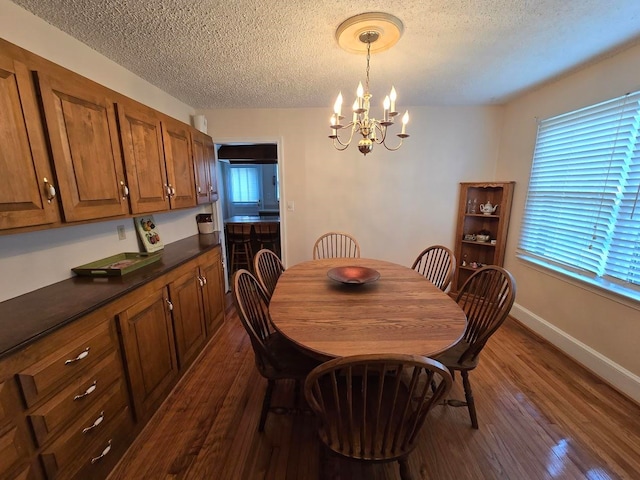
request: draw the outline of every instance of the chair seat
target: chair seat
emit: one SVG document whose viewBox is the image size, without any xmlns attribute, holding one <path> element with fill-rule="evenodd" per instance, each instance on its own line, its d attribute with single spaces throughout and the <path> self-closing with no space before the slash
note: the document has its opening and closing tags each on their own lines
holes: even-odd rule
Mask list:
<svg viewBox="0 0 640 480">
<path fill-rule="evenodd" d="M 278 332 L 274 332 L 265 342 L 269 352 L 278 364 L 280 369 L 268 364 L 265 365 L 263 375 L 268 378 L 276 379 L 283 378 L 291 378 L 304 379 L 309 372 L 321 363 L 321 362 L 305 354 L 296 348 L 294 344 Z"/>
<path fill-rule="evenodd" d="M 472 370 L 478 365 L 479 355 L 472 360 L 468 360 L 462 363 L 459 360 L 463 353 L 469 348 L 470 344 L 464 340 L 460 340 L 458 343 L 441 354 L 434 357 L 433 358 L 451 369 L 462 370 Z"/>
</svg>

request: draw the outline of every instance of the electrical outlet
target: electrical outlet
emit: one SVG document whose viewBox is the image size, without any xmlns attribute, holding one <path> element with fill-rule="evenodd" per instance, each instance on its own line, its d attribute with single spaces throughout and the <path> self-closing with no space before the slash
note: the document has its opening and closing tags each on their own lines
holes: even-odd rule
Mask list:
<svg viewBox="0 0 640 480">
<path fill-rule="evenodd" d="M 117 231 L 119 240 L 125 240 L 126 238 L 126 234 L 125 227 L 124 225 L 120 225 L 118 226 L 117 227 Z"/>
</svg>

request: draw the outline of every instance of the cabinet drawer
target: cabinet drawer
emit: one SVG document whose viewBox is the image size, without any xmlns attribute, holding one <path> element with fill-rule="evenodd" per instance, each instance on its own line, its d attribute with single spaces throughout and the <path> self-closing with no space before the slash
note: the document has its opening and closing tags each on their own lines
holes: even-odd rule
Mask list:
<svg viewBox="0 0 640 480">
<path fill-rule="evenodd" d="M 96 361 L 108 350 L 115 348 L 115 344 L 110 327 L 112 322 L 104 322 L 80 336 L 18 374 L 18 379 L 26 403 L 29 408 L 47 395 L 70 381 Z"/>
<path fill-rule="evenodd" d="M 100 401 L 85 412 L 73 425 L 68 428 L 46 448 L 42 458 L 47 472 L 69 465 L 73 458 L 90 456 L 93 443 L 108 442 L 107 433 L 111 431 L 114 423 L 120 420 L 120 413 L 126 409 L 126 404 L 122 380 L 112 385 Z"/>
<path fill-rule="evenodd" d="M 24 440 L 21 430 L 14 426 L 3 433 L 0 433 L 0 474 L 9 470 L 21 460 L 25 455 L 27 451 L 25 447 L 25 438 Z"/>
<path fill-rule="evenodd" d="M 120 364 L 117 358 L 117 351 L 114 351 L 106 357 L 71 384 L 28 415 L 38 444 L 43 445 L 47 440 L 58 428 L 67 425 L 86 409 L 93 406 L 107 394 L 109 386 L 122 377 L 122 372 Z"/>
<path fill-rule="evenodd" d="M 65 451 L 63 443 L 66 438 L 62 436 L 48 448 L 42 451 L 41 458 L 48 479 L 57 478 L 90 479 L 94 480 L 106 477 L 117 461 L 129 445 L 133 424 L 129 408 L 125 406 L 109 423 L 105 418 L 105 429 L 84 445 L 75 455 Z"/>
</svg>

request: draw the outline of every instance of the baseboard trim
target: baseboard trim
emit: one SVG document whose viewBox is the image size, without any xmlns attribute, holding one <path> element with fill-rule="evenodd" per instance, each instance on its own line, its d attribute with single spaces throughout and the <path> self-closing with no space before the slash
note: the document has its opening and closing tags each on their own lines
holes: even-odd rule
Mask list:
<svg viewBox="0 0 640 480">
<path fill-rule="evenodd" d="M 640 377 L 624 368 L 587 345 L 574 338 L 537 315 L 518 304 L 514 304 L 509 315 L 552 344 L 626 396 L 640 405 Z"/>
</svg>

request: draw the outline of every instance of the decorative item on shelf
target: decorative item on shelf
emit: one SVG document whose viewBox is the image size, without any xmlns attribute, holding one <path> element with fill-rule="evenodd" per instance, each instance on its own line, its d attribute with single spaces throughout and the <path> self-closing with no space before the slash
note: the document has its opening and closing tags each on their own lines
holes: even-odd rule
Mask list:
<svg viewBox="0 0 640 480">
<path fill-rule="evenodd" d="M 492 205 L 490 201 L 486 201 L 488 202 L 485 204 L 481 204 L 480 207 L 481 212 L 485 215 L 490 215 L 494 214 L 494 213 L 498 207 L 498 205 Z"/>
<path fill-rule="evenodd" d="M 462 267 L 466 267 L 467 265 L 467 254 L 465 254 L 464 253 L 463 258 L 461 265 Z"/>
<path fill-rule="evenodd" d="M 477 199 L 474 198 L 471 202 L 471 205 L 469 213 L 472 214 L 477 214 L 478 209 L 477 204 Z"/>
<path fill-rule="evenodd" d="M 464 240 L 467 241 L 476 241 L 476 235 L 474 234 L 465 234 L 464 236 Z"/>
<path fill-rule="evenodd" d="M 196 217 L 196 221 L 198 226 L 198 230 L 200 234 L 210 234 L 214 233 L 214 225 L 212 219 L 212 214 L 197 214 Z"/>
<path fill-rule="evenodd" d="M 476 241 L 484 243 L 489 241 L 490 239 L 490 232 L 487 230 L 480 230 L 476 236 Z"/>
<path fill-rule="evenodd" d="M 495 245 L 497 244 L 497 240 L 495 239 L 491 239 L 490 242 L 491 245 Z"/>
<path fill-rule="evenodd" d="M 154 252 L 164 248 L 160 235 L 152 215 L 140 217 L 134 217 L 134 223 L 136 227 L 136 230 L 146 252 Z"/>
<path fill-rule="evenodd" d="M 331 124 L 332 134 L 328 137 L 333 140 L 334 147 L 339 150 L 345 150 L 350 144 L 356 132 L 363 137 L 358 143 L 358 150 L 365 155 L 372 151 L 374 144 L 381 144 L 388 150 L 393 151 L 398 150 L 402 144 L 403 140 L 409 136 L 406 132 L 406 126 L 409 120 L 408 110 L 403 116 L 401 133 L 396 135 L 401 139 L 397 146 L 393 147 L 387 146 L 387 127 L 394 125 L 394 118 L 399 114 L 396 110 L 396 100 L 397 94 L 393 86 L 389 95 L 384 99 L 382 121 L 370 117 L 370 101 L 372 96 L 369 89 L 369 66 L 373 43 L 377 42 L 373 49 L 373 53 L 383 51 L 394 45 L 399 39 L 403 31 L 403 24 L 397 17 L 379 11 L 357 15 L 346 20 L 339 26 L 336 32 L 336 37 L 339 45 L 344 49 L 351 52 L 360 53 L 366 52 L 366 81 L 364 89 L 360 81 L 357 90 L 357 97 L 353 105 L 353 120 L 344 126 L 341 122 L 344 118 L 341 114 L 343 98 L 340 92 L 334 105 L 334 113 L 331 118 Z M 338 130 L 351 128 L 349 139 L 344 141 L 339 138 Z"/>
</svg>

